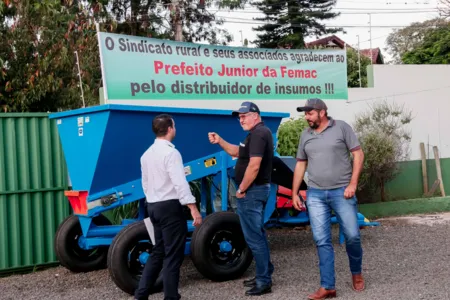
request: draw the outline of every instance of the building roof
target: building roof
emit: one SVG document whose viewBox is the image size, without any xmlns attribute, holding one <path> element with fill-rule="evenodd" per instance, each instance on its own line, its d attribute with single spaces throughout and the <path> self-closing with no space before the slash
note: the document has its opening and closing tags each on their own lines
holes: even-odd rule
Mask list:
<svg viewBox="0 0 450 300">
<path fill-rule="evenodd" d="M 323 46 L 337 46 L 342 49 L 344 48 L 346 43 L 335 35 L 333 35 L 320 39 L 307 43 L 304 45 L 308 48 L 309 47 L 322 45 Z M 348 44 L 347 47 L 349 46 Z"/>
<path fill-rule="evenodd" d="M 334 35 L 332 35 L 327 37 L 316 40 L 305 44 L 306 48 L 311 48 L 315 46 L 334 47 L 341 48 L 339 49 L 344 49 L 345 47 L 355 49 L 349 45 L 345 41 Z M 372 56 L 370 49 L 361 49 L 361 55 L 368 57 L 372 62 L 372 64 L 384 64 L 383 56 L 382 56 L 380 48 L 372 48 Z"/>
<path fill-rule="evenodd" d="M 372 48 L 372 52 L 371 54 L 371 49 L 363 49 L 361 50 L 361 54 L 371 59 L 373 65 L 374 64 L 383 64 L 383 58 L 381 54 L 381 52 L 379 48 Z"/>
</svg>

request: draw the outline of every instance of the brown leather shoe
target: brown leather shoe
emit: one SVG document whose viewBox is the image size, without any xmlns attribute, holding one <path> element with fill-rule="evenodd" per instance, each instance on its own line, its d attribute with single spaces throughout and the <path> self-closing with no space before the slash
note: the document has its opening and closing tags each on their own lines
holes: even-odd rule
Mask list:
<svg viewBox="0 0 450 300">
<path fill-rule="evenodd" d="M 356 274 L 358 275 L 352 275 L 353 287 L 354 290 L 359 292 L 364 290 L 365 286 L 364 280 L 361 274 Z"/>
<path fill-rule="evenodd" d="M 336 290 L 328 290 L 322 287 L 314 293 L 308 296 L 308 299 L 313 300 L 320 300 L 328 298 L 332 298 L 336 297 Z"/>
</svg>

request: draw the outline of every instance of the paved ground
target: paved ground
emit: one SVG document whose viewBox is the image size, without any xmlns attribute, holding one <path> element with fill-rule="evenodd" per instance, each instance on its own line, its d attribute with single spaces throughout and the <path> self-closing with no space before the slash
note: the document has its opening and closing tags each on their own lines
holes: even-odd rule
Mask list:
<svg viewBox="0 0 450 300">
<path fill-rule="evenodd" d="M 377 228 L 367 228 L 362 231 L 364 254 L 364 274 L 367 281 L 366 290 L 360 294 L 351 290 L 348 263 L 344 247 L 337 244 L 337 231 L 334 231 L 336 258 L 336 270 L 338 298 L 343 299 L 450 299 L 450 215 L 436 215 L 407 218 L 381 220 L 382 226 Z M 61 267 L 30 274 L 0 278 L 0 299 L 71 299 L 75 300 L 88 299 L 133 299 L 128 295 L 118 290 L 110 278 L 106 270 L 84 274 L 72 274 Z M 316 252 L 312 242 L 311 232 L 307 231 L 289 230 L 270 230 L 270 240 L 273 260 L 275 267 L 273 293 L 268 295 L 251 299 L 306 299 L 307 294 L 315 290 L 319 282 Z M 244 295 L 244 289 L 241 283 L 242 279 L 224 283 L 214 283 L 203 278 L 195 269 L 190 260 L 186 259 L 182 269 L 182 277 L 180 291 L 184 299 L 210 299 L 215 300 L 250 299 Z M 150 296 L 150 300 L 163 299 L 163 293 Z M 253 264 L 244 277 L 251 277 L 254 271 Z"/>
</svg>

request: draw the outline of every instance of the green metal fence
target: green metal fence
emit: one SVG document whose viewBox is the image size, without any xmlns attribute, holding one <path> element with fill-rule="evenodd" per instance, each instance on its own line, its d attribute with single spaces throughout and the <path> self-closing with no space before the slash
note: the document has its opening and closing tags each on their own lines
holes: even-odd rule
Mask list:
<svg viewBox="0 0 450 300">
<path fill-rule="evenodd" d="M 19 268 L 31 267 L 56 262 L 53 244 L 54 235 L 58 226 L 70 211 L 69 204 L 64 195 L 64 191 L 68 185 L 68 181 L 66 167 L 62 149 L 59 139 L 55 120 L 48 119 L 48 115 L 44 113 L 25 113 L 21 114 L 3 113 L 0 117 L 0 273 L 6 273 Z"/>
</svg>

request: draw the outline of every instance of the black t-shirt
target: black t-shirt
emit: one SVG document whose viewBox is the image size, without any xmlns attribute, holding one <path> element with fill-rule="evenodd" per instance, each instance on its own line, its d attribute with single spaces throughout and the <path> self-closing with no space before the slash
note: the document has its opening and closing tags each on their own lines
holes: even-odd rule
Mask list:
<svg viewBox="0 0 450 300">
<path fill-rule="evenodd" d="M 262 157 L 260 168 L 256 178 L 252 184 L 259 185 L 270 183 L 271 179 L 273 151 L 273 138 L 272 133 L 269 128 L 265 126 L 263 122 L 259 122 L 256 126 L 252 128 L 244 141 L 240 143 L 238 159 L 235 168 L 235 180 L 238 185 L 242 182 L 245 172 L 250 160 L 250 157 Z"/>
</svg>

